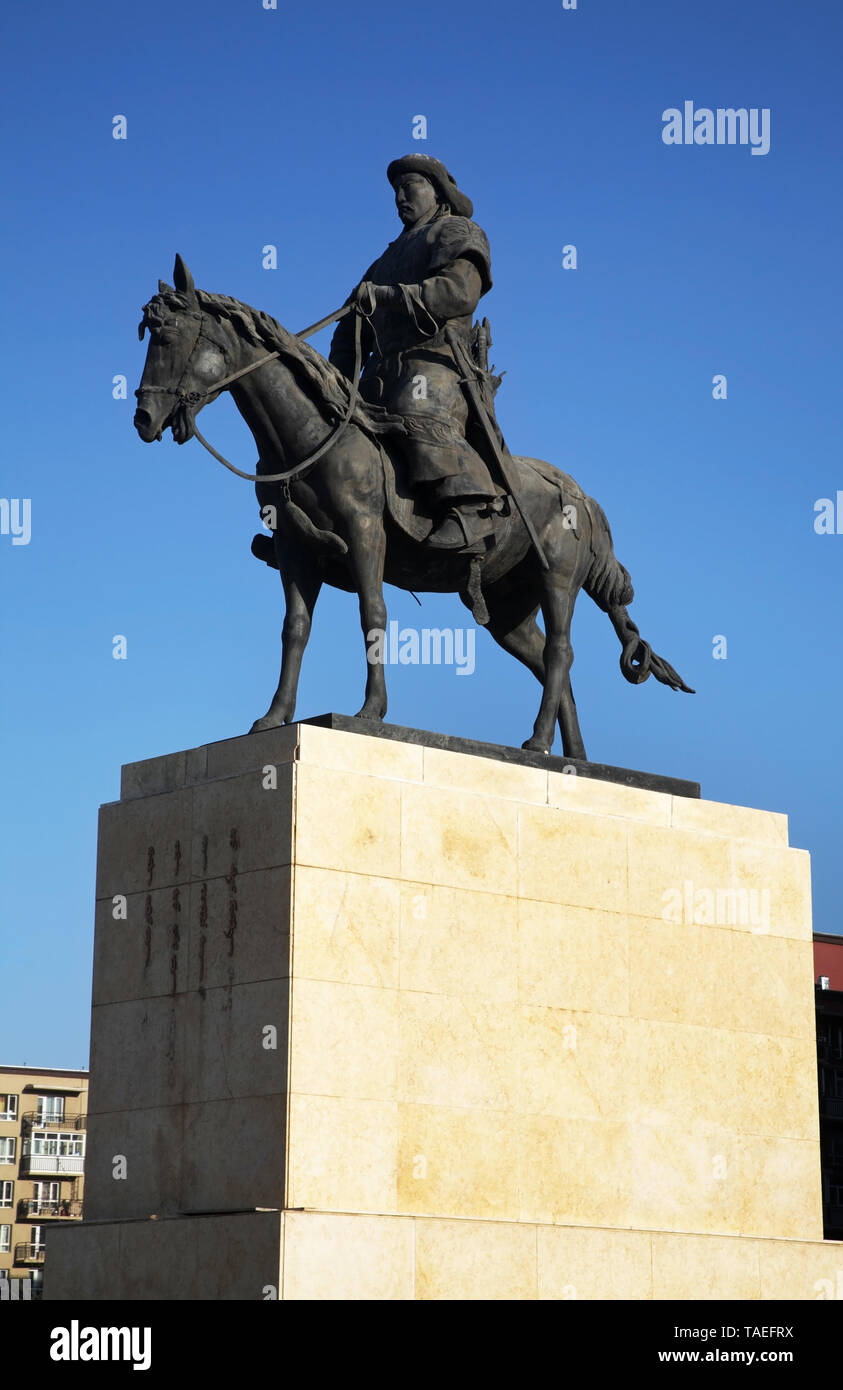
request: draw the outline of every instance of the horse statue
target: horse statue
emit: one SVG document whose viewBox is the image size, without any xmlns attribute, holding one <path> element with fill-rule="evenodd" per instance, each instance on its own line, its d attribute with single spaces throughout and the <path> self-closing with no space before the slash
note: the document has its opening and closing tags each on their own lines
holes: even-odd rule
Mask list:
<svg viewBox="0 0 843 1390">
<path fill-rule="evenodd" d="M 500 646 L 528 667 L 543 687 L 533 731 L 521 747 L 549 755 L 558 719 L 565 757 L 586 760 L 570 679 L 573 654 L 569 632 L 576 598 L 581 587 L 608 616 L 621 642 L 620 671 L 634 685 L 652 676 L 672 689 L 693 693 L 669 663 L 652 651 L 627 613 L 634 593 L 627 570 L 616 559 L 604 511 L 569 476 L 542 460 L 509 456 L 518 479 L 518 507 L 505 505 L 495 519 L 494 544 L 480 565 L 476 556 L 424 546 L 433 522 L 402 484 L 399 446 L 401 420 L 358 400 L 359 359 L 351 382 L 308 344 L 267 315 L 233 298 L 196 289 L 190 271 L 177 255 L 173 287 L 159 280 L 159 291 L 144 308 L 138 336 L 151 332 L 133 423 L 143 442 L 159 441 L 168 426 L 179 445 L 195 436 L 233 471 L 255 482 L 262 517 L 271 517 L 271 535 L 255 537 L 252 552 L 280 571 L 285 597 L 280 678 L 266 714 L 253 723 L 251 733 L 293 722 L 302 659 L 322 584 L 357 593 L 367 657 L 365 697 L 357 718 L 382 722 L 388 708 L 384 665 L 370 656 L 387 628 L 383 581 L 410 591 L 457 593 Z M 259 459 L 256 475 L 241 472 L 216 453 L 198 431 L 195 415 L 228 389 L 256 442 Z M 541 609 L 544 632 L 535 620 Z"/>
</svg>

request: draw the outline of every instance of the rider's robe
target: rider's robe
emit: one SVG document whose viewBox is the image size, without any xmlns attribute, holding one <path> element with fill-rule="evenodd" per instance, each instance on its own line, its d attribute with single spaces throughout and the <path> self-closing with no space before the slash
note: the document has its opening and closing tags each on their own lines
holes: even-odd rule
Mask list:
<svg viewBox="0 0 843 1390">
<path fill-rule="evenodd" d="M 490 248 L 484 231 L 468 218 L 444 214 L 405 230 L 367 270 L 362 278 L 380 285 L 397 286 L 401 293 L 392 303 L 378 303 L 370 319 L 362 322 L 363 369 L 360 388 L 363 398 L 403 416 L 408 435 L 401 443 L 411 485 L 437 484 L 437 497 L 492 496 L 501 490 L 494 484 L 484 461 L 465 439 L 468 405 L 460 380 L 461 370 L 445 337 L 445 324 L 450 325 L 469 354 L 473 316 L 480 298 L 491 288 Z M 348 315 L 336 326 L 329 359 L 351 378 L 355 360 L 353 316 Z"/>
</svg>

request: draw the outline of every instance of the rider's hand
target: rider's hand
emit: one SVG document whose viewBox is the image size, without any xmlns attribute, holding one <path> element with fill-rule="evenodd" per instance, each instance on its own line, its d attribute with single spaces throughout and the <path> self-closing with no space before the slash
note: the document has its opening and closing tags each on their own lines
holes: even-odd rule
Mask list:
<svg viewBox="0 0 843 1390">
<path fill-rule="evenodd" d="M 359 305 L 366 311 L 371 311 L 373 304 L 391 302 L 395 296 L 394 287 L 375 284 L 365 280 L 358 285 L 355 293 L 354 302 Z"/>
</svg>

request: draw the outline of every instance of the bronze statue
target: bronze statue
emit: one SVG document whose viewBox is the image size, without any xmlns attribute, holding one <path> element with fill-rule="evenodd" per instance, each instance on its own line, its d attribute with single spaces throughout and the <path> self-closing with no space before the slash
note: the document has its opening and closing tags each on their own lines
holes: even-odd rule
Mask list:
<svg viewBox="0 0 843 1390">
<path fill-rule="evenodd" d="M 387 623 L 383 581 L 414 591 L 456 592 L 500 645 L 531 669 L 544 690 L 528 749 L 549 754 L 558 718 L 565 756 L 586 759 L 570 681 L 570 623 L 580 587 L 608 614 L 622 644 L 621 671 L 636 685 L 651 675 L 673 689 L 692 693 L 672 667 L 642 640 L 626 609 L 634 594 L 628 573 L 616 558 L 603 510 L 570 477 L 546 462 L 511 456 L 494 418 L 493 399 L 499 380 L 487 367 L 488 324 L 470 324 L 479 298 L 491 285 L 488 242 L 471 217 L 473 207 L 444 166 L 426 156 L 411 155 L 388 166 L 404 230 L 373 265 L 342 309 L 296 336 L 268 315 L 232 298 L 197 290 L 181 257 L 176 257 L 173 288 L 159 281 L 159 293 L 145 306 L 140 331 L 152 334 L 134 416 L 138 434 L 151 443 L 168 427 L 179 444 L 195 436 L 231 470 L 255 481 L 260 511 L 274 534 L 254 537 L 253 552 L 281 573 L 286 598 L 280 682 L 266 714 L 252 725 L 253 732 L 293 721 L 300 668 L 316 601 L 323 582 L 358 594 L 368 660 L 365 699 L 358 718 L 382 721 L 387 708 L 384 666 L 375 658 Z M 215 452 L 196 427 L 196 415 L 227 388 L 251 430 L 260 454 L 256 474 L 243 473 Z M 328 362 L 303 339 L 333 320 L 339 320 Z M 540 608 L 546 632 L 535 621 Z"/>
</svg>

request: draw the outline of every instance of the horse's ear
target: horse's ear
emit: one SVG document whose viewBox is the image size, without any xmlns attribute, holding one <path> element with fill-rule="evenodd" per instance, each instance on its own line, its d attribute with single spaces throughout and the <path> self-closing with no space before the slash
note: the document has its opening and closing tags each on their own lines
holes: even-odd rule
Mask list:
<svg viewBox="0 0 843 1390">
<path fill-rule="evenodd" d="M 195 293 L 194 281 L 191 273 L 180 255 L 176 254 L 174 269 L 174 283 L 177 291 L 189 296 Z"/>
<path fill-rule="evenodd" d="M 166 292 L 174 293 L 174 287 L 170 285 L 165 281 L 159 279 L 158 283 L 159 293 L 168 293 Z"/>
</svg>

